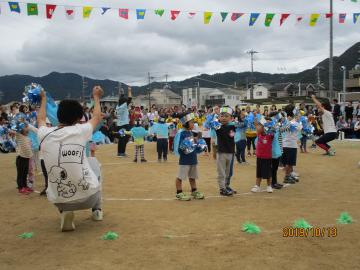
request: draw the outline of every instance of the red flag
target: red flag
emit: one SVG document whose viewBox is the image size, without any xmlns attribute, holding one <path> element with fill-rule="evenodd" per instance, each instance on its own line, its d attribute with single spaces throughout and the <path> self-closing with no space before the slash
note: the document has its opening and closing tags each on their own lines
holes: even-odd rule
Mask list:
<svg viewBox="0 0 360 270">
<path fill-rule="evenodd" d="M 326 15 L 326 19 L 333 17 L 333 14 L 331 13 L 326 13 L 325 17 Z"/>
<path fill-rule="evenodd" d="M 50 4 L 46 4 L 46 15 L 47 19 L 51 19 L 56 8 L 56 5 Z"/>
<path fill-rule="evenodd" d="M 119 16 L 122 18 L 127 20 L 128 19 L 128 15 L 129 11 L 128 9 L 119 9 Z"/>
<path fill-rule="evenodd" d="M 181 12 L 176 10 L 172 10 L 170 11 L 171 15 L 171 20 L 176 20 L 177 17 L 180 13 Z"/>
<path fill-rule="evenodd" d="M 302 21 L 303 20 L 303 16 L 299 16 L 298 15 L 297 20 L 298 23 Z"/>
<path fill-rule="evenodd" d="M 239 18 L 245 14 L 243 13 L 232 13 L 231 18 L 232 21 L 235 21 Z"/>
<path fill-rule="evenodd" d="M 291 14 L 281 14 L 280 25 L 281 26 L 284 22 L 290 15 Z"/>
</svg>

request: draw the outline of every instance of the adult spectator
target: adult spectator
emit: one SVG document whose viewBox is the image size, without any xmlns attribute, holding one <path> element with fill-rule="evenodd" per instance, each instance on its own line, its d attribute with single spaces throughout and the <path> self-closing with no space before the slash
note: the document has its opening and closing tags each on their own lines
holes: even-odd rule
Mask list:
<svg viewBox="0 0 360 270">
<path fill-rule="evenodd" d="M 351 119 L 353 119 L 353 115 L 354 109 L 352 103 L 353 102 L 348 102 L 345 108 L 345 114 L 346 120 Z"/>
<path fill-rule="evenodd" d="M 334 120 L 336 123 L 339 119 L 340 114 L 341 116 L 341 109 L 337 99 L 335 99 L 333 100 L 333 104 L 334 104 L 332 113 L 333 113 Z"/>
</svg>

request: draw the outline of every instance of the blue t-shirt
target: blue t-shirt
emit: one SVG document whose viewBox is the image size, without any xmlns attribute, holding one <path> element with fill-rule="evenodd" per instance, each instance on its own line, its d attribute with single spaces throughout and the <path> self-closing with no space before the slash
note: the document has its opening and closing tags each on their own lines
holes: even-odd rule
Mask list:
<svg viewBox="0 0 360 270">
<path fill-rule="evenodd" d="M 126 102 L 121 105 L 116 107 L 117 125 L 118 126 L 128 125 L 129 123 L 129 117 L 128 106 Z"/>
<path fill-rule="evenodd" d="M 151 133 L 153 133 L 157 135 L 157 138 L 167 138 L 169 137 L 169 133 L 168 126 L 166 123 L 155 123 L 151 128 Z"/>
<path fill-rule="evenodd" d="M 193 137 L 193 135 L 191 131 L 188 131 L 186 130 L 181 132 L 180 137 L 179 143 L 179 147 L 178 151 L 180 155 L 179 164 L 180 165 L 197 165 L 197 152 L 195 151 L 189 154 L 185 154 L 183 150 L 181 149 L 180 148 L 181 145 L 183 140 L 188 137 Z"/>
</svg>

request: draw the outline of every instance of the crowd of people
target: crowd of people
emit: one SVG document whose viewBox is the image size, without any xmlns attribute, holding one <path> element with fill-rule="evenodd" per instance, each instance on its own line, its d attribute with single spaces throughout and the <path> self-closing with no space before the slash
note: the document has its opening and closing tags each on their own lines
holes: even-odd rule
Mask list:
<svg viewBox="0 0 360 270">
<path fill-rule="evenodd" d="M 93 220 L 102 220 L 101 194 L 101 171 L 95 157 L 97 145 L 107 143 L 117 143 L 116 157 L 125 158 L 129 156 L 126 151 L 129 141 L 135 144 L 134 162 L 147 162 L 145 155 L 146 142 L 155 142 L 158 155 L 158 162 L 167 162 L 169 153 L 179 157 L 178 170 L 175 182 L 176 196 L 178 200 L 204 199 L 205 195 L 197 189 L 198 169 L 198 154 L 211 155 L 216 161 L 219 195 L 228 197 L 238 193 L 230 186 L 235 164 L 248 165 L 247 158 L 256 156 L 256 180 L 251 192 L 260 192 L 261 181 L 266 180 L 266 191 L 272 193 L 274 189 L 281 189 L 284 184 L 290 185 L 299 182 L 299 174 L 295 172 L 298 148 L 305 155 L 308 151 L 307 141 L 311 141 L 311 148 L 321 147 L 327 156 L 335 156 L 335 151 L 328 143 L 337 138 L 339 130 L 352 137 L 358 136 L 360 131 L 360 105 L 350 111 L 351 103 L 342 111 L 336 99 L 333 106 L 328 102 L 321 103 L 312 95 L 314 106 L 302 103 L 297 106 L 291 103 L 278 109 L 276 105 L 268 106 L 245 107 L 213 106 L 202 110 L 195 107 L 175 106 L 168 108 L 158 108 L 154 105 L 150 108 L 133 105 L 131 87 L 126 95 L 120 94 L 118 105 L 114 108 L 100 107 L 100 98 L 103 92 L 98 86 L 93 89 L 93 101 L 90 106 L 81 104 L 74 100 L 64 100 L 59 103 L 57 111 L 58 124 L 54 127 L 47 117 L 46 103 L 47 98 L 45 92 L 41 90 L 41 103 L 36 106 L 29 104 L 14 103 L 8 108 L 0 106 L 0 138 L 1 151 L 5 153 L 16 150 L 17 187 L 20 194 L 27 195 L 33 192 L 35 170 L 39 165 L 44 176 L 45 188 L 40 194 L 45 195 L 61 212 L 61 227 L 63 231 L 74 230 L 74 211 L 91 208 Z M 283 183 L 278 182 L 278 167 L 283 167 L 285 172 Z M 189 180 L 191 191 L 190 195 L 183 191 L 183 182 Z M 346 129 L 353 129 L 351 133 Z"/>
</svg>

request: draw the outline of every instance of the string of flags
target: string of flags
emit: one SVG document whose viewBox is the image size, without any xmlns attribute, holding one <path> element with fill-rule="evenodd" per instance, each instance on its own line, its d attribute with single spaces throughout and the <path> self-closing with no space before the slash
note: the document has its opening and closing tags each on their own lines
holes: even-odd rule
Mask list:
<svg viewBox="0 0 360 270">
<path fill-rule="evenodd" d="M 349 17 L 352 17 L 352 21 L 355 25 L 359 20 L 360 16 L 360 12 L 356 13 L 320 13 L 302 14 L 280 13 L 251 13 L 229 12 L 198 11 L 194 12 L 177 10 L 153 9 L 137 9 L 133 10 L 126 8 L 119 8 L 84 6 L 71 6 L 51 4 L 28 3 L 20 2 L 7 2 L 11 13 L 24 13 L 30 16 L 39 16 L 39 5 L 45 6 L 45 14 L 47 19 L 52 19 L 55 12 L 64 12 L 66 18 L 70 20 L 74 19 L 76 14 L 81 7 L 82 12 L 79 14 L 85 19 L 89 19 L 94 9 L 100 10 L 101 15 L 105 15 L 110 10 L 117 10 L 119 17 L 125 20 L 130 19 L 130 14 L 134 11 L 136 20 L 144 20 L 146 15 L 150 12 L 162 18 L 168 12 L 170 19 L 174 21 L 181 15 L 185 14 L 190 20 L 199 14 L 203 17 L 203 23 L 207 25 L 210 23 L 215 14 L 220 15 L 221 22 L 224 22 L 227 18 L 234 22 L 246 15 L 249 17 L 249 27 L 254 26 L 261 16 L 265 17 L 263 26 L 268 27 L 272 25 L 275 18 L 279 18 L 279 25 L 282 26 L 290 16 L 296 17 L 296 23 L 301 23 L 307 16 L 309 19 L 309 26 L 315 27 L 320 18 L 329 19 L 336 16 L 339 24 L 344 24 Z M 20 4 L 27 6 L 25 12 Z M 360 2 L 360 0 L 350 0 L 353 2 Z M 63 7 L 63 11 L 59 11 L 59 7 Z M 1 13 L 1 5 L 0 7 L 0 15 Z"/>
</svg>

